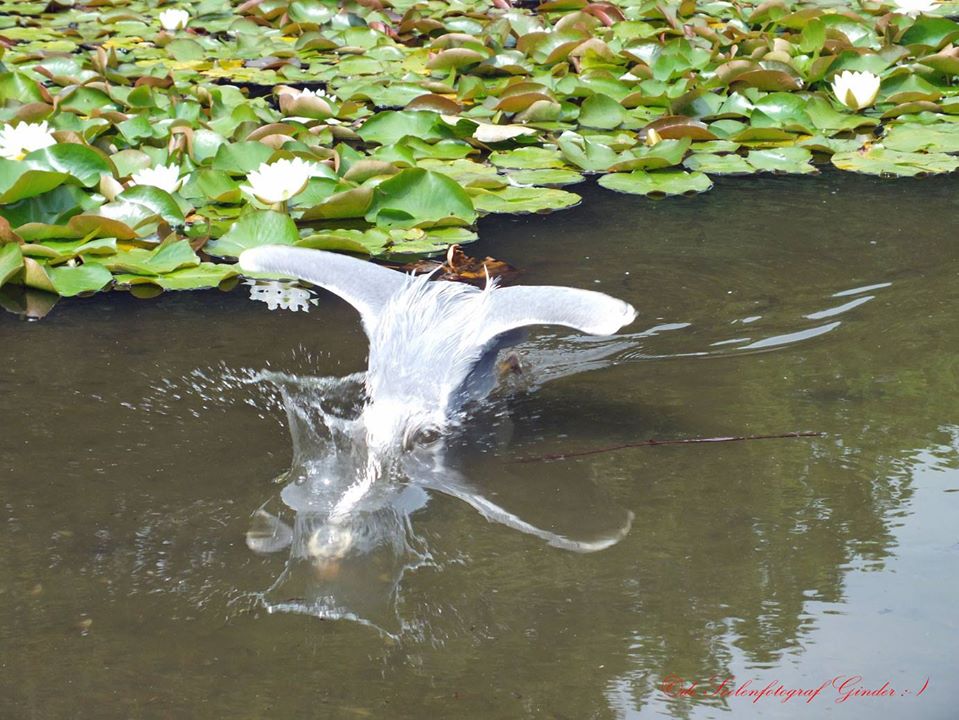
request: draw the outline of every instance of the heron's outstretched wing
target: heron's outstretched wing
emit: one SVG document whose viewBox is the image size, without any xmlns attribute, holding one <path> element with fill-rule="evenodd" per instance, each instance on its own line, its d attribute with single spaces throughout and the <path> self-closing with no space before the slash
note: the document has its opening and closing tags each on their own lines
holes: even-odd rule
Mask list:
<svg viewBox="0 0 959 720">
<path fill-rule="evenodd" d="M 344 299 L 358 310 L 366 328 L 371 328 L 387 300 L 408 281 L 403 274 L 368 262 L 344 255 L 317 250 L 279 245 L 271 245 L 246 250 L 240 255 L 239 264 L 242 269 L 253 272 L 265 272 L 301 279 L 324 288 Z"/>
<path fill-rule="evenodd" d="M 533 325 L 561 325 L 594 335 L 611 335 L 635 319 L 636 312 L 632 305 L 602 293 L 574 288 L 552 286 L 517 286 L 490 290 L 483 341 L 487 341 L 505 332 L 518 328 Z"/>
</svg>

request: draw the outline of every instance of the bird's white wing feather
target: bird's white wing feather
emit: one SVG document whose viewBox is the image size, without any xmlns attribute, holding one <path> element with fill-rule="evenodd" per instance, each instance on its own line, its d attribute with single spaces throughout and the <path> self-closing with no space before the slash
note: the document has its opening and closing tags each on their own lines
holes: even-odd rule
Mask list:
<svg viewBox="0 0 959 720">
<path fill-rule="evenodd" d="M 364 326 L 368 329 L 374 325 L 381 310 L 391 296 L 407 282 L 407 278 L 401 273 L 349 256 L 312 249 L 273 245 L 246 250 L 240 255 L 239 264 L 243 270 L 254 272 L 265 272 L 300 279 L 319 286 L 337 295 L 357 309 L 361 316 Z"/>
<path fill-rule="evenodd" d="M 486 323 L 483 330 L 484 340 L 488 340 L 512 329 L 534 325 L 561 325 L 594 335 L 611 335 L 635 319 L 636 311 L 631 305 L 608 295 L 593 291 L 557 286 L 516 286 L 491 290 L 487 305 Z"/>
</svg>

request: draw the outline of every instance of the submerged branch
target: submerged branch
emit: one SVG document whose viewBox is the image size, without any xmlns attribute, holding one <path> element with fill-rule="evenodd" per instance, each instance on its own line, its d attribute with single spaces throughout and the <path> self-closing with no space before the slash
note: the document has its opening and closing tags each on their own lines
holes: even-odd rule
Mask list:
<svg viewBox="0 0 959 720">
<path fill-rule="evenodd" d="M 517 459 L 513 462 L 522 464 L 537 462 L 545 462 L 599 454 L 624 449 L 662 445 L 671 445 L 709 443 L 720 443 L 740 441 L 813 437 L 823 437 L 826 433 L 811 431 L 800 431 L 778 434 L 739 436 L 726 436 L 702 438 L 670 439 L 661 440 L 655 439 L 581 451 L 543 455 Z"/>
</svg>

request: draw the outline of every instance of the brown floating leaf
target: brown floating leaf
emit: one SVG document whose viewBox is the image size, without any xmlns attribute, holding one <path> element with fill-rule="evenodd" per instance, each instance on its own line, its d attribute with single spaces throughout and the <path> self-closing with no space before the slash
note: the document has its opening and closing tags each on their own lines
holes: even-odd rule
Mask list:
<svg viewBox="0 0 959 720">
<path fill-rule="evenodd" d="M 520 270 L 502 261 L 489 257 L 479 260 L 466 255 L 459 244 L 449 246 L 445 263 L 441 263 L 435 260 L 426 259 L 401 266 L 401 270 L 416 274 L 435 273 L 434 279 L 438 279 L 484 286 L 488 280 L 493 278 L 510 279 L 519 274 Z"/>
<path fill-rule="evenodd" d="M 655 130 L 661 139 L 678 139 L 688 137 L 697 140 L 714 140 L 718 139 L 703 122 L 686 116 L 676 115 L 670 115 L 659 118 L 646 126 L 645 131 Z"/>
</svg>

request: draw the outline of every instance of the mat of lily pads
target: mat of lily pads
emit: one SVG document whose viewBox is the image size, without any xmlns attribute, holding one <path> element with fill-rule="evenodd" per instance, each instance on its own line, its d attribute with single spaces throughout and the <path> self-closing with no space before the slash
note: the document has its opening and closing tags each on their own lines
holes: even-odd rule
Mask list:
<svg viewBox="0 0 959 720">
<path fill-rule="evenodd" d="M 444 1 L 208 0 L 184 4 L 134 0 L 0 0 L 0 283 L 70 296 L 114 288 L 143 293 L 222 286 L 238 276 L 233 261 L 246 247 L 282 243 L 401 260 L 476 240 L 476 219 L 485 214 L 559 211 L 580 201 L 574 186 L 591 173 L 607 189 L 654 198 L 705 192 L 724 174 L 783 173 L 814 174 L 823 163 L 845 171 L 894 176 L 950 173 L 959 168 L 959 21 L 959 4 L 919 0 L 840 2 L 653 0 Z"/>
</svg>

